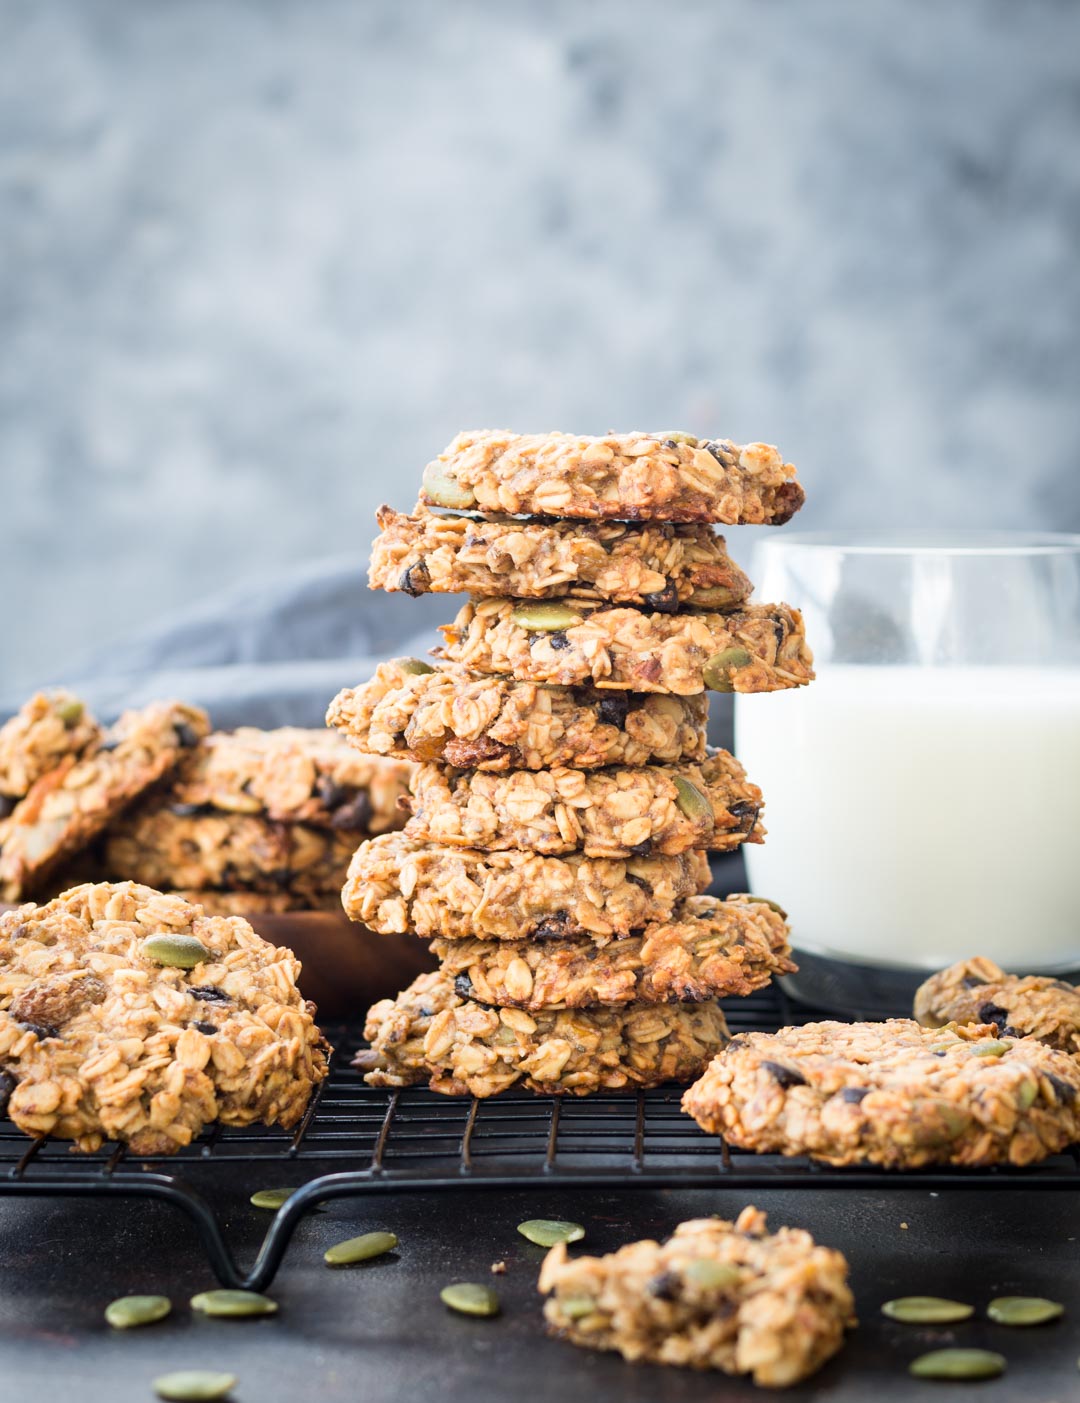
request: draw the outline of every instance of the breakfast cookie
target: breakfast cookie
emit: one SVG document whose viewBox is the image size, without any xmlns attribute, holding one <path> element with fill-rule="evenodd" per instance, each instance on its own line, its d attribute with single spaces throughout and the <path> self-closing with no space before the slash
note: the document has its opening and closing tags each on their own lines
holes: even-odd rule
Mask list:
<svg viewBox="0 0 1080 1403">
<path fill-rule="evenodd" d="M 192 815 L 215 810 L 238 814 L 259 815 L 270 820 L 332 827 L 357 833 L 374 834 L 402 827 L 405 816 L 398 803 L 406 795 L 411 766 L 401 761 L 362 756 L 337 733 L 321 729 L 282 728 L 266 731 L 244 727 L 231 732 L 216 732 L 206 737 L 182 763 L 169 786 L 171 807 L 188 809 Z"/>
<path fill-rule="evenodd" d="M 534 598 L 570 596 L 640 605 L 653 610 L 671 612 L 683 604 L 722 610 L 741 606 L 753 592 L 749 579 L 728 557 L 724 539 L 707 526 L 693 524 L 600 522 L 596 523 L 442 515 L 419 508 L 410 516 L 383 506 L 376 515 L 382 532 L 374 542 L 369 573 L 370 587 L 416 595 L 432 592 L 467 593 L 479 596 Z"/>
<path fill-rule="evenodd" d="M 685 1082 L 698 1075 L 729 1035 L 719 1005 L 711 1001 L 693 1005 L 628 1005 L 621 1008 L 583 1011 L 555 1010 L 532 1015 L 513 1008 L 494 1009 L 458 998 L 451 980 L 438 971 L 419 975 L 396 999 L 377 1002 L 368 1012 L 364 1034 L 372 1046 L 358 1053 L 353 1065 L 366 1072 L 365 1081 L 376 1086 L 402 1086 L 427 1081 L 432 1090 L 451 1095 L 493 1096 L 520 1082 L 534 1092 L 586 1094 L 601 1090 L 654 1086 L 670 1081 Z"/>
<path fill-rule="evenodd" d="M 1065 981 L 1045 976 L 1009 976 L 989 959 L 977 958 L 958 963 L 926 980 L 915 994 L 914 1017 L 924 1026 L 935 1028 L 950 1022 L 996 1025 L 1000 1035 L 1037 1038 L 1049 1046 L 1080 1056 L 1080 989 Z"/>
<path fill-rule="evenodd" d="M 100 737 L 100 729 L 81 700 L 65 690 L 38 692 L 25 703 L 18 713 L 0 728 L 0 819 L 6 818 L 14 807 L 13 801 L 23 798 L 35 782 L 70 756 L 77 757 Z"/>
<path fill-rule="evenodd" d="M 843 1344 L 845 1330 L 856 1324 L 846 1258 L 838 1251 L 821 1246 L 804 1230 L 783 1227 L 769 1234 L 764 1213 L 749 1205 L 734 1222 L 713 1218 L 683 1222 L 667 1242 L 637 1241 L 602 1257 L 569 1255 L 565 1242 L 552 1247 L 542 1265 L 537 1289 L 548 1298 L 543 1310 L 550 1333 L 584 1347 L 618 1351 L 625 1359 L 750 1375 L 758 1386 L 787 1387 L 815 1373 Z"/>
<path fill-rule="evenodd" d="M 683 1098 L 683 1108 L 708 1132 L 723 1135 L 730 1145 L 758 1152 L 810 1156 L 838 1166 L 866 1162 L 899 1169 L 945 1164 L 971 1166 L 1034 1163 L 1080 1139 L 1080 1062 L 1031 1038 L 997 1038 L 994 1026 L 972 1025 L 927 1029 L 912 1020 L 898 1019 L 880 1023 L 823 1022 L 736 1037 Z"/>
<path fill-rule="evenodd" d="M 4 825 L 0 853 L 0 898 L 11 902 L 40 889 L 53 871 L 98 835 L 108 823 L 178 764 L 184 753 L 194 748 L 210 729 L 205 712 L 179 702 L 155 702 L 142 709 L 125 712 L 81 757 L 70 755 L 36 781 Z"/>
<path fill-rule="evenodd" d="M 729 614 L 688 612 L 671 615 L 616 606 L 597 607 L 570 600 L 519 603 L 510 599 L 481 599 L 465 604 L 452 624 L 440 627 L 446 641 L 438 655 L 482 674 L 510 674 L 521 680 L 572 685 L 591 682 L 601 687 L 691 695 L 709 689 L 726 692 L 767 692 L 803 685 L 814 678 L 801 613 L 787 605 L 755 605 Z"/>
<path fill-rule="evenodd" d="M 416 843 L 397 833 L 361 843 L 352 860 L 341 899 L 347 915 L 381 934 L 413 932 L 419 936 L 459 938 L 476 936 L 515 940 L 548 938 L 585 933 L 604 940 L 672 917 L 677 901 L 707 889 L 711 876 L 706 856 L 693 850 L 674 857 L 636 857 L 623 860 L 593 859 L 576 854 L 556 859 L 518 851 L 492 853 Z"/>
<path fill-rule="evenodd" d="M 253 920 L 262 915 L 314 911 L 341 913 L 340 896 L 338 889 L 322 894 L 309 894 L 286 891 L 263 892 L 243 890 L 188 889 L 165 893 L 202 908 L 207 916 L 242 916 Z"/>
<path fill-rule="evenodd" d="M 25 905 L 0 916 L 0 1088 L 9 1116 L 27 1135 L 74 1140 L 76 1149 L 93 1152 L 106 1138 L 124 1141 L 136 1155 L 166 1155 L 189 1143 L 211 1121 L 237 1126 L 259 1121 L 288 1128 L 299 1120 L 314 1088 L 327 1073 L 327 1046 L 296 986 L 300 968 L 291 952 L 263 942 L 241 918 L 213 918 L 181 899 L 129 883 L 78 886 L 45 906 Z"/>
<path fill-rule="evenodd" d="M 724 900 L 706 896 L 692 897 L 680 902 L 671 921 L 650 924 L 643 931 L 599 944 L 585 935 L 542 941 L 436 939 L 431 947 L 460 997 L 491 1005 L 526 1009 L 583 1008 L 605 1005 L 687 1003 L 748 994 L 767 985 L 773 975 L 793 972 L 787 923 L 777 908 L 759 898 L 739 894 Z"/>
<path fill-rule="evenodd" d="M 412 814 L 405 831 L 414 840 L 494 851 L 515 849 L 543 854 L 579 852 L 598 858 L 677 854 L 692 848 L 729 851 L 746 842 L 762 842 L 765 831 L 759 819 L 763 806 L 761 791 L 748 781 L 741 765 L 727 751 L 716 751 L 699 764 L 664 767 L 612 768 L 590 771 L 567 768 L 513 771 L 505 774 L 457 770 L 434 764 L 420 765 L 412 781 Z"/>
<path fill-rule="evenodd" d="M 652 434 L 637 432 L 591 437 L 560 433 L 520 435 L 498 430 L 463 431 L 424 471 L 421 502 L 453 511 L 570 518 L 783 525 L 801 508 L 805 494 L 794 473 L 776 448 L 759 442 L 741 446 L 724 439 L 699 439 L 682 433 Z"/>
<path fill-rule="evenodd" d="M 331 704 L 327 717 L 357 749 L 480 770 L 544 769 L 567 765 L 578 769 L 704 759 L 708 700 L 704 694 L 686 697 L 579 687 L 544 686 L 503 676 L 475 676 L 464 668 L 446 665 L 434 669 L 420 660 L 406 658 L 380 664 L 369 683 L 342 691 Z"/>
</svg>

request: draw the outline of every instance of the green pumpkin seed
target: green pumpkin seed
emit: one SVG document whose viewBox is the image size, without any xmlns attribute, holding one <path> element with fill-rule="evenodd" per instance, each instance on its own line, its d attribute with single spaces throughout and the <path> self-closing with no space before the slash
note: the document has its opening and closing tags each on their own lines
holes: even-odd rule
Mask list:
<svg viewBox="0 0 1080 1403">
<path fill-rule="evenodd" d="M 597 1304 L 593 1297 L 585 1295 L 573 1295 L 558 1298 L 557 1303 L 560 1310 L 570 1320 L 581 1319 L 595 1312 Z"/>
<path fill-rule="evenodd" d="M 673 775 L 672 778 L 676 792 L 676 801 L 679 808 L 689 819 L 696 821 L 709 820 L 715 823 L 715 815 L 710 801 L 694 784 L 679 775 Z"/>
<path fill-rule="evenodd" d="M 714 586 L 694 590 L 687 603 L 693 607 L 714 608 L 722 607 L 737 602 L 736 593 L 726 586 Z"/>
<path fill-rule="evenodd" d="M 471 489 L 440 469 L 436 463 L 432 463 L 425 469 L 422 480 L 422 488 L 427 500 L 432 504 L 450 509 L 467 509 L 475 504 L 475 496 Z"/>
<path fill-rule="evenodd" d="M 115 1329 L 126 1329 L 159 1321 L 170 1314 L 172 1307 L 169 1298 L 159 1295 L 133 1295 L 119 1298 L 108 1305 L 104 1313 L 107 1323 Z"/>
<path fill-rule="evenodd" d="M 909 1374 L 918 1378 L 937 1380 L 971 1380 L 998 1377 L 1006 1371 L 1006 1360 L 1002 1355 L 979 1349 L 952 1348 L 933 1351 L 917 1358 L 909 1365 Z"/>
<path fill-rule="evenodd" d="M 997 1040 L 988 1040 L 971 1045 L 971 1051 L 974 1056 L 981 1057 L 1002 1057 L 1009 1049 L 1011 1044 Z"/>
<path fill-rule="evenodd" d="M 296 1191 L 296 1188 L 291 1188 L 277 1188 L 258 1190 L 250 1196 L 250 1203 L 257 1208 L 277 1211 Z"/>
<path fill-rule="evenodd" d="M 582 1225 L 569 1221 L 536 1219 L 523 1221 L 517 1227 L 517 1231 L 532 1243 L 544 1247 L 550 1247 L 560 1243 L 572 1243 L 584 1238 L 585 1230 Z"/>
<path fill-rule="evenodd" d="M 715 1262 L 708 1259 L 698 1259 L 689 1263 L 683 1270 L 683 1277 L 703 1290 L 713 1290 L 722 1291 L 730 1289 L 742 1279 L 742 1273 L 739 1268 L 731 1264 Z"/>
<path fill-rule="evenodd" d="M 189 969 L 194 967 L 210 958 L 210 952 L 196 937 L 179 934 L 154 934 L 141 942 L 140 951 L 143 956 L 161 965 Z"/>
<path fill-rule="evenodd" d="M 661 432 L 654 436 L 662 442 L 667 441 L 685 444 L 691 447 L 697 447 L 699 441 L 697 437 L 680 431 L 670 431 L 668 432 Z"/>
<path fill-rule="evenodd" d="M 394 1233 L 386 1231 L 374 1231 L 337 1243 L 324 1253 L 324 1261 L 331 1266 L 348 1265 L 367 1260 L 385 1254 L 398 1246 L 398 1238 Z"/>
<path fill-rule="evenodd" d="M 212 1317 L 247 1317 L 274 1314 L 279 1310 L 277 1302 L 262 1294 L 245 1290 L 217 1289 L 199 1293 L 191 1298 L 190 1305 L 193 1310 Z"/>
<path fill-rule="evenodd" d="M 1064 1305 L 1045 1298 L 1016 1296 L 995 1298 L 987 1307 L 987 1316 L 997 1324 L 1017 1327 L 1039 1325 L 1061 1317 L 1064 1313 Z"/>
<path fill-rule="evenodd" d="M 422 660 L 414 657 L 403 657 L 395 660 L 396 666 L 403 672 L 410 675 L 424 675 L 434 673 L 435 668 Z"/>
<path fill-rule="evenodd" d="M 71 727 L 83 716 L 84 706 L 80 700 L 70 699 L 60 704 L 56 709 L 56 715 L 67 727 Z"/>
<path fill-rule="evenodd" d="M 974 1306 L 952 1300 L 930 1296 L 908 1296 L 887 1301 L 881 1307 L 882 1313 L 888 1317 L 903 1323 L 918 1324 L 936 1324 L 953 1323 L 968 1319 L 974 1314 Z"/>
<path fill-rule="evenodd" d="M 561 631 L 579 624 L 583 621 L 580 613 L 565 605 L 554 603 L 538 603 L 519 606 L 511 614 L 512 620 L 517 626 L 530 631 Z"/>
<path fill-rule="evenodd" d="M 706 688 L 720 692 L 734 692 L 734 686 L 730 675 L 732 671 L 747 666 L 751 661 L 751 656 L 747 649 L 734 645 L 713 655 L 705 663 L 703 670 L 703 678 Z"/>
<path fill-rule="evenodd" d="M 209 1403 L 226 1398 L 236 1385 L 237 1377 L 232 1374 L 201 1370 L 183 1370 L 166 1374 L 154 1380 L 153 1387 L 156 1394 L 170 1403 Z"/>
<path fill-rule="evenodd" d="M 785 921 L 788 919 L 788 913 L 776 902 L 770 899 L 753 895 L 746 895 L 740 898 L 740 899 L 753 904 L 763 904 L 776 913 Z"/>
<path fill-rule="evenodd" d="M 1027 1110 L 1032 1106 L 1038 1094 L 1038 1084 L 1032 1080 L 1025 1080 L 1019 1085 L 1017 1098 L 1020 1109 Z"/>
<path fill-rule="evenodd" d="M 474 1283 L 461 1282 L 445 1286 L 440 1292 L 440 1298 L 447 1307 L 457 1312 L 476 1316 L 491 1317 L 497 1315 L 501 1309 L 498 1295 L 489 1287 Z"/>
</svg>

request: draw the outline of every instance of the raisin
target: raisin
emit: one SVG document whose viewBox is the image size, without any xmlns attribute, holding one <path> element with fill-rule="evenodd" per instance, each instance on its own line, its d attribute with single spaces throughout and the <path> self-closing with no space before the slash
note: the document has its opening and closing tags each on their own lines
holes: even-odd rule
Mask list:
<svg viewBox="0 0 1080 1403">
<path fill-rule="evenodd" d="M 977 1011 L 980 1022 L 988 1024 L 994 1024 L 1004 1028 L 1008 1021 L 1008 1011 L 991 1001 L 982 1003 Z"/>
<path fill-rule="evenodd" d="M 467 972 L 457 975 L 454 981 L 454 989 L 457 996 L 466 1001 L 471 999 L 474 991 L 472 981 Z"/>
<path fill-rule="evenodd" d="M 190 749 L 195 748 L 199 742 L 199 736 L 195 729 L 189 724 L 184 722 L 174 724 L 174 729 L 178 743 L 181 748 Z"/>
<path fill-rule="evenodd" d="M 840 1100 L 853 1104 L 859 1104 L 869 1093 L 870 1088 L 856 1087 L 846 1087 L 841 1090 L 840 1095 Z"/>
<path fill-rule="evenodd" d="M 643 596 L 643 602 L 651 609 L 662 614 L 671 614 L 677 611 L 680 603 L 677 588 L 673 580 L 668 580 L 664 588 L 660 591 L 650 593 Z"/>
<path fill-rule="evenodd" d="M 232 1003 L 232 997 L 223 990 L 215 986 L 193 986 L 187 990 L 196 1000 L 214 1003 Z"/>
<path fill-rule="evenodd" d="M 629 702 L 627 694 L 623 692 L 617 692 L 603 698 L 598 704 L 597 713 L 601 723 L 611 725 L 620 730 L 624 729 L 629 707 Z"/>
<path fill-rule="evenodd" d="M 208 1036 L 213 1036 L 217 1034 L 218 1030 L 215 1024 L 202 1020 L 196 1020 L 188 1025 L 201 1033 Z"/>
<path fill-rule="evenodd" d="M 372 816 L 372 808 L 369 795 L 361 790 L 350 803 L 344 804 L 335 810 L 331 818 L 331 827 L 336 829 L 363 830 L 367 828 Z"/>
<path fill-rule="evenodd" d="M 761 1064 L 777 1082 L 780 1087 L 784 1089 L 807 1084 L 805 1079 L 800 1073 L 793 1069 L 772 1061 L 764 1060 Z"/>
<path fill-rule="evenodd" d="M 422 562 L 417 562 L 407 568 L 399 578 L 399 589 L 414 598 L 427 592 L 430 582 L 430 577 L 426 565 Z"/>
</svg>

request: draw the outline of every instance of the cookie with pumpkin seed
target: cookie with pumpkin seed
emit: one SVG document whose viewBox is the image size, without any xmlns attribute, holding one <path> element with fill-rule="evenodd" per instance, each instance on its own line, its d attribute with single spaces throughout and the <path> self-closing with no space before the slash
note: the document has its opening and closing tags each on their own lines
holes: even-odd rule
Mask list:
<svg viewBox="0 0 1080 1403">
<path fill-rule="evenodd" d="M 80 755 L 101 736 L 100 728 L 81 700 L 65 690 L 35 693 L 0 729 L 0 820 L 6 818 L 15 805 L 14 801 L 23 798 L 36 781 L 55 768 L 68 757 Z"/>
<path fill-rule="evenodd" d="M 911 1169 L 934 1165 L 1030 1164 L 1057 1153 L 1080 1138 L 1080 1062 L 1032 1037 L 998 1038 L 995 1025 L 950 1025 L 932 1030 L 905 1018 L 878 1023 L 821 1022 L 735 1037 L 683 1097 L 682 1106 L 707 1132 L 721 1135 L 732 1145 L 757 1152 L 808 1156 L 836 1165 L 868 1162 L 890 1168 Z"/>
<path fill-rule="evenodd" d="M 1080 1054 L 1080 989 L 1064 980 L 1046 976 L 1011 976 L 989 959 L 979 957 L 960 962 L 928 978 L 915 993 L 914 1016 L 922 1025 L 933 1028 L 950 1022 L 994 1024 L 1002 1034 L 1034 1037 L 1052 1047 L 1076 1055 Z"/>
</svg>

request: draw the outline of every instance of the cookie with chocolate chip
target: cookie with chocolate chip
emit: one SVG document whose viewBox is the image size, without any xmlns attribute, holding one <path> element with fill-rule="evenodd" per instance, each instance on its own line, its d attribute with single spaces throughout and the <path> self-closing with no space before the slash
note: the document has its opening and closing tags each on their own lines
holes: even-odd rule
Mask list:
<svg viewBox="0 0 1080 1403">
<path fill-rule="evenodd" d="M 958 963 L 930 977 L 919 987 L 914 1000 L 914 1015 L 922 1025 L 934 1028 L 950 1022 L 992 1024 L 1005 1036 L 1033 1036 L 1050 1046 L 1075 1055 L 1080 1054 L 1080 989 L 1066 981 L 1048 976 L 1010 976 L 988 959 L 980 957 Z"/>
</svg>

